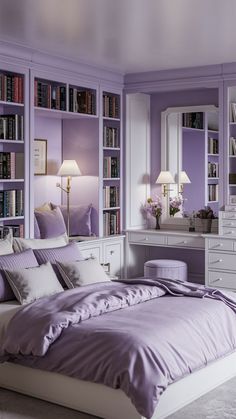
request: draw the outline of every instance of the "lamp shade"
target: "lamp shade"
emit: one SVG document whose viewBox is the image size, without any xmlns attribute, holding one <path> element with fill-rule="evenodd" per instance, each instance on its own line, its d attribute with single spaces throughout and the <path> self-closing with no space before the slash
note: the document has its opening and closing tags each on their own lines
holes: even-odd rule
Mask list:
<svg viewBox="0 0 236 419">
<path fill-rule="evenodd" d="M 180 184 L 184 184 L 191 183 L 191 182 L 186 172 L 185 171 L 181 171 L 179 177 L 179 182 Z"/>
<path fill-rule="evenodd" d="M 74 160 L 64 160 L 57 174 L 59 176 L 80 176 L 81 174 L 81 172 L 76 161 Z"/>
<path fill-rule="evenodd" d="M 169 171 L 161 171 L 156 181 L 156 183 L 161 184 L 173 184 L 175 183 L 174 179 L 172 175 Z"/>
</svg>

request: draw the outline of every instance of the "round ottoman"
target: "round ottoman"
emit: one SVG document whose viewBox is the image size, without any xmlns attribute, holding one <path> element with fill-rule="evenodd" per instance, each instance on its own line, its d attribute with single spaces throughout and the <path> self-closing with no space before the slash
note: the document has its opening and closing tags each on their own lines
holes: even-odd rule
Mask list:
<svg viewBox="0 0 236 419">
<path fill-rule="evenodd" d="M 145 277 L 154 278 L 179 279 L 180 280 L 187 281 L 187 265 L 185 262 L 177 260 L 163 259 L 155 259 L 157 260 L 152 260 L 145 262 L 144 267 L 144 275 Z"/>
</svg>

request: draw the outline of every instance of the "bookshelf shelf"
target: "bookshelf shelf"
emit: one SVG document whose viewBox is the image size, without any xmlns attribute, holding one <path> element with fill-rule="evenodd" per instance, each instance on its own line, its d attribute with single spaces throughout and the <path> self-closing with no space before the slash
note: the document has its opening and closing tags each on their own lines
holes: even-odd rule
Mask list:
<svg viewBox="0 0 236 419">
<path fill-rule="evenodd" d="M 112 151 L 120 151 L 120 147 L 103 147 L 103 150 Z"/>
<path fill-rule="evenodd" d="M 208 156 L 215 157 L 219 157 L 219 154 L 217 153 L 208 153 Z"/>
<path fill-rule="evenodd" d="M 103 120 L 118 122 L 120 122 L 120 118 L 106 117 L 104 115 Z"/>
<path fill-rule="evenodd" d="M 103 211 L 107 211 L 118 210 L 121 208 L 117 206 L 118 207 L 113 207 L 103 208 Z"/>
<path fill-rule="evenodd" d="M 24 220 L 24 216 L 17 216 L 11 217 L 11 216 L 9 217 L 0 217 L 0 222 L 4 221 L 19 220 Z"/>
<path fill-rule="evenodd" d="M 218 203 L 220 201 L 216 200 L 211 200 L 213 201 L 208 201 L 208 203 Z"/>
<path fill-rule="evenodd" d="M 105 181 L 120 181 L 120 178 L 111 177 L 107 178 L 106 177 L 102 179 Z"/>
<path fill-rule="evenodd" d="M 92 115 L 83 113 L 79 113 L 67 111 L 52 109 L 40 107 L 34 107 L 37 116 L 48 117 L 46 118 L 65 119 L 75 119 L 88 118 L 92 118 L 96 119 L 99 117 L 96 115 Z"/>
<path fill-rule="evenodd" d="M 208 180 L 219 180 L 219 177 L 208 177 Z"/>
<path fill-rule="evenodd" d="M 0 183 L 22 183 L 26 180 L 22 179 L 1 179 L 0 177 Z"/>
<path fill-rule="evenodd" d="M 189 127 L 183 127 L 183 131 L 190 132 L 197 132 L 204 133 L 204 129 L 195 128 Z"/>
<path fill-rule="evenodd" d="M 13 144 L 11 145 L 19 144 L 24 145 L 24 141 L 22 140 L 14 140 L 4 139 L 0 139 L 0 143 L 3 144 Z"/>
<path fill-rule="evenodd" d="M 9 101 L 4 101 L 0 100 L 0 105 L 9 106 L 13 107 L 11 106 L 17 107 L 24 108 L 24 103 L 13 102 Z"/>
</svg>

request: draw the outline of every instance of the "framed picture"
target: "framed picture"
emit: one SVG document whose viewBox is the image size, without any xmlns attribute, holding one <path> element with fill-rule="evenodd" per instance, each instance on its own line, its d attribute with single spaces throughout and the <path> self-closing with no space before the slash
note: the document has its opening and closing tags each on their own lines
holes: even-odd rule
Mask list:
<svg viewBox="0 0 236 419">
<path fill-rule="evenodd" d="M 47 140 L 45 139 L 35 139 L 34 142 L 34 174 L 37 175 L 46 175 L 47 173 Z"/>
</svg>

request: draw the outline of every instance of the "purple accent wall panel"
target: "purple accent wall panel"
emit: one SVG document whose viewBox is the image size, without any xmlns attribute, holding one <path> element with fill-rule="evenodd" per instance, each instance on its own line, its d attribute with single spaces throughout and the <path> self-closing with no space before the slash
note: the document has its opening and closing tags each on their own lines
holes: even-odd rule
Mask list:
<svg viewBox="0 0 236 419">
<path fill-rule="evenodd" d="M 202 208 L 205 204 L 205 136 L 205 131 L 183 130 L 183 135 L 182 139 L 183 143 L 182 158 L 182 166 L 183 170 L 187 173 L 191 181 L 191 184 L 184 184 L 184 190 L 183 197 L 186 199 L 184 203 L 184 210 L 188 212 Z"/>
<path fill-rule="evenodd" d="M 36 208 L 45 202 L 51 201 L 56 204 L 61 204 L 61 194 L 60 189 L 56 187 L 56 183 L 60 181 L 60 178 L 56 176 L 59 169 L 61 163 L 62 145 L 62 122 L 60 119 L 37 116 L 35 119 L 35 139 L 47 139 L 47 176 L 35 176 L 34 181 L 34 204 Z"/>
<path fill-rule="evenodd" d="M 193 89 L 191 90 L 187 90 L 171 92 L 162 92 L 151 95 L 151 178 L 150 180 L 152 193 L 160 193 L 160 187 L 155 184 L 156 179 L 161 169 L 161 112 L 165 110 L 169 107 L 204 105 L 218 105 L 218 89 Z"/>
<path fill-rule="evenodd" d="M 63 152 L 62 150 L 63 159 L 76 159 L 83 176 L 72 178 L 71 200 L 71 205 L 86 205 L 93 204 L 92 218 L 93 232 L 97 235 L 99 234 L 98 227 L 99 190 L 99 122 L 97 118 L 79 118 L 74 120 L 64 120 L 63 123 Z M 66 197 L 63 193 L 63 203 L 65 204 Z"/>
</svg>

